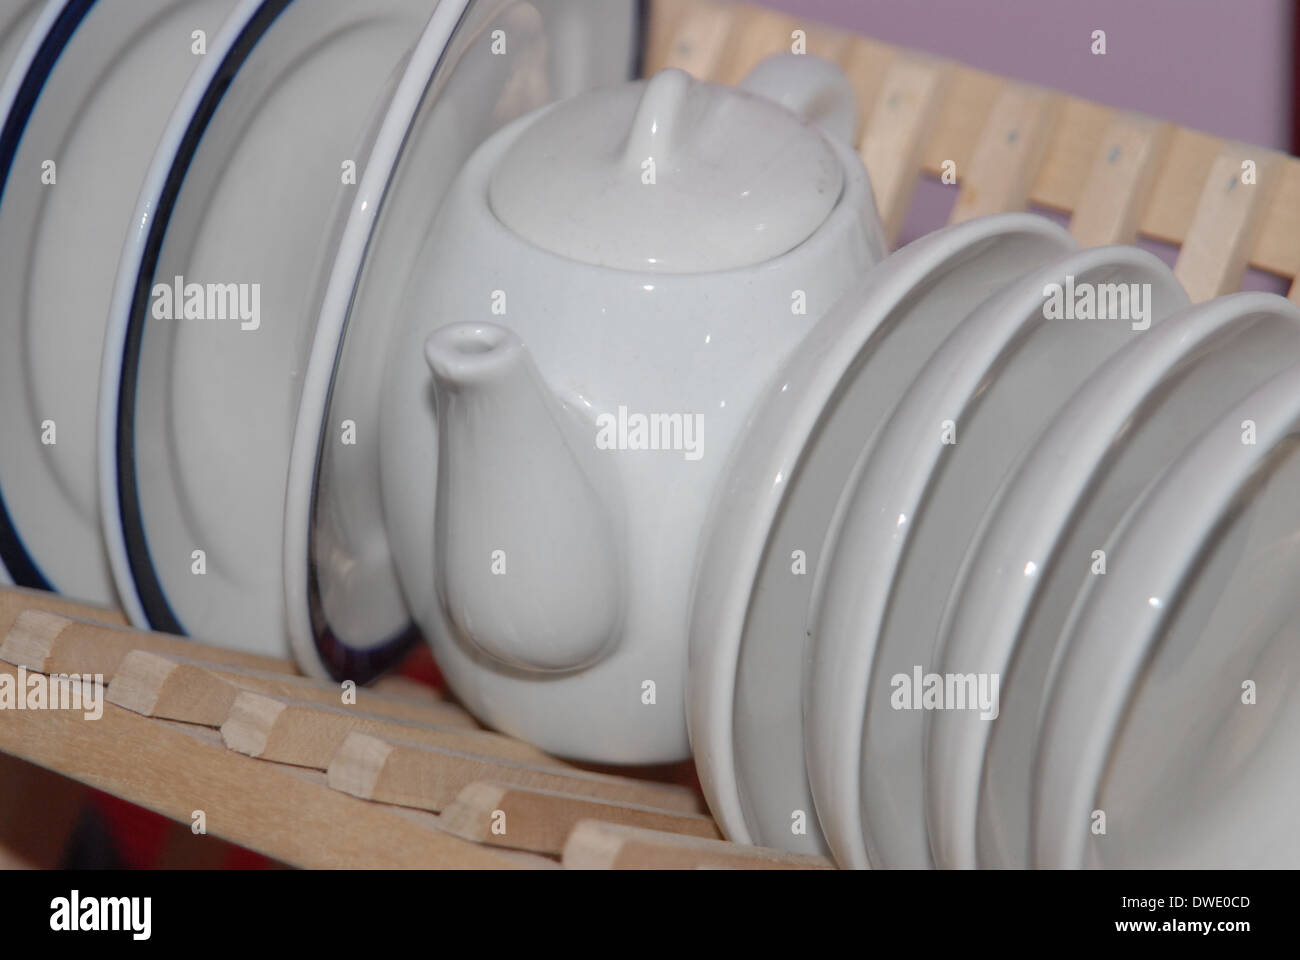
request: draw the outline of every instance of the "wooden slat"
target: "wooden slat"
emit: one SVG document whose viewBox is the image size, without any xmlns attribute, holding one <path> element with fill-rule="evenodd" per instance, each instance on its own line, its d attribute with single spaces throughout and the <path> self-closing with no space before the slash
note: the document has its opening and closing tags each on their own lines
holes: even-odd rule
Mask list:
<svg viewBox="0 0 1300 960">
<path fill-rule="evenodd" d="M 1170 124 L 1132 113 L 1115 112 L 1094 153 L 1093 165 L 1083 188 L 1070 225 L 1071 232 L 1083 247 L 1134 242 L 1141 213 L 1149 197 L 1156 174 L 1167 150 L 1172 131 Z"/>
<path fill-rule="evenodd" d="M 731 4 L 719 3 L 714 0 L 696 0 L 687 9 L 678 22 L 675 34 L 662 65 L 682 69 L 701 80 L 714 80 L 726 57 L 733 23 L 737 15 L 738 8 Z"/>
<path fill-rule="evenodd" d="M 949 221 L 959 223 L 981 216 L 999 212 L 1021 210 L 1028 203 L 1030 187 L 1038 173 L 1060 111 L 1060 95 L 1019 83 L 1008 83 L 993 106 L 984 130 L 966 169 L 957 168 L 960 191 Z"/>
<path fill-rule="evenodd" d="M 923 153 L 923 169 L 933 176 L 939 176 L 945 161 L 952 160 L 960 171 L 967 169 L 995 102 L 1003 90 L 1007 81 L 1000 76 L 960 65 L 954 65 L 953 72 L 932 136 Z"/>
<path fill-rule="evenodd" d="M 1239 289 L 1270 193 L 1276 182 L 1278 156 L 1262 149 L 1238 144 L 1227 144 L 1219 153 L 1202 188 L 1196 212 L 1174 269 L 1176 275 L 1195 304 Z M 1256 184 L 1242 183 L 1244 161 L 1253 161 L 1256 167 Z"/>
<path fill-rule="evenodd" d="M 704 813 L 702 802 L 694 791 L 679 787 L 575 770 L 565 771 L 502 760 L 492 761 L 466 753 L 392 740 L 386 740 L 355 732 L 348 735 L 328 766 L 328 781 L 331 787 L 358 797 L 434 811 L 445 809 L 462 789 L 475 781 L 491 781 L 661 808 L 684 813 Z"/>
<path fill-rule="evenodd" d="M 235 668 L 177 656 L 137 650 L 129 652 L 118 667 L 108 690 L 109 701 L 143 715 L 219 727 L 225 721 L 238 694 L 245 690 L 327 706 L 343 706 L 341 687 L 309 678 Z M 377 693 L 367 688 L 356 690 L 356 709 L 397 721 L 470 729 L 480 728 L 469 714 L 455 704 Z"/>
<path fill-rule="evenodd" d="M 744 15 L 734 25 L 728 40 L 726 54 L 715 70 L 712 79 L 730 85 L 738 84 L 762 59 L 774 53 L 791 51 L 792 31 L 797 28 L 794 18 L 767 8 L 753 7 L 744 10 Z"/>
<path fill-rule="evenodd" d="M 768 848 L 749 846 L 586 819 L 575 826 L 564 848 L 563 861 L 564 867 L 578 869 L 683 869 L 702 868 L 787 869 L 791 868 L 826 869 L 833 867 L 829 860 L 821 857 L 791 854 Z"/>
<path fill-rule="evenodd" d="M 858 97 L 859 119 L 855 132 L 855 142 L 861 144 L 870 126 L 879 95 L 891 67 L 898 55 L 892 47 L 864 37 L 851 37 L 851 41 L 841 58 L 840 62 Z"/>
<path fill-rule="evenodd" d="M 441 825 L 451 832 L 477 842 L 557 856 L 562 853 L 570 831 L 580 820 L 591 819 L 713 839 L 722 839 L 712 818 L 696 814 L 684 814 L 647 807 L 506 784 L 479 782 L 466 786 L 440 816 Z"/>
<path fill-rule="evenodd" d="M 643 75 L 651 76 L 667 64 L 670 50 L 682 17 L 691 4 L 693 0 L 654 0 L 650 7 L 646 44 L 644 50 Z"/>
<path fill-rule="evenodd" d="M 18 615 L 28 609 L 40 609 L 70 617 L 121 626 L 125 626 L 127 622 L 124 614 L 117 610 L 89 605 L 67 599 L 52 593 L 19 587 L 0 587 L 0 639 L 8 633 Z"/>
<path fill-rule="evenodd" d="M 473 754 L 486 762 L 509 760 L 565 769 L 569 766 L 530 744 L 487 731 L 404 723 L 344 706 L 325 706 L 248 691 L 239 692 L 220 730 L 226 746 L 238 752 L 272 761 L 325 770 L 349 733 L 357 732 Z"/>
<path fill-rule="evenodd" d="M 436 818 L 415 819 L 327 788 L 321 774 L 247 758 L 223 747 L 217 734 L 207 728 L 147 718 L 107 703 L 99 720 L 87 721 L 79 711 L 0 711 L 0 750 L 187 824 L 195 810 L 204 810 L 208 832 L 291 865 L 318 868 L 359 867 L 519 867 L 527 862 L 436 829 Z M 17 680 L 16 668 L 0 662 L 0 672 Z"/>
<path fill-rule="evenodd" d="M 71 618 L 41 610 L 26 610 L 19 614 L 0 644 L 0 660 L 47 673 L 69 673 L 100 674 L 109 684 L 124 657 L 133 650 L 142 649 L 184 656 L 194 653 L 196 644 L 165 634 L 140 631 Z M 216 663 L 288 674 L 296 672 L 293 664 L 288 661 L 249 653 L 205 646 L 201 647 L 204 657 Z"/>
<path fill-rule="evenodd" d="M 886 236 L 892 246 L 901 231 L 919 176 L 919 160 L 923 146 L 929 139 L 951 72 L 943 61 L 915 56 L 899 56 L 893 60 L 878 93 L 859 150 L 867 169 Z"/>
</svg>

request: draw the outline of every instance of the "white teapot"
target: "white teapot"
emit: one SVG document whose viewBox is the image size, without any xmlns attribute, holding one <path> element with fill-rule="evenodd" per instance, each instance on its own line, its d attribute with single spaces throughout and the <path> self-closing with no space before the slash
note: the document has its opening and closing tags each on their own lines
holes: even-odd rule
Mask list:
<svg viewBox="0 0 1300 960">
<path fill-rule="evenodd" d="M 798 341 L 886 250 L 867 175 L 850 142 L 857 111 L 852 89 L 836 67 L 811 56 L 783 55 L 763 62 L 738 89 L 697 82 L 681 71 L 667 69 L 649 80 L 600 90 L 538 110 L 496 133 L 470 157 L 432 226 L 419 260 L 424 279 L 405 306 L 387 364 L 380 450 L 385 519 L 404 593 L 453 691 L 486 723 L 559 754 L 600 762 L 657 764 L 688 757 L 684 677 L 696 550 L 711 502 L 722 490 L 729 453 L 758 397 Z"/>
</svg>

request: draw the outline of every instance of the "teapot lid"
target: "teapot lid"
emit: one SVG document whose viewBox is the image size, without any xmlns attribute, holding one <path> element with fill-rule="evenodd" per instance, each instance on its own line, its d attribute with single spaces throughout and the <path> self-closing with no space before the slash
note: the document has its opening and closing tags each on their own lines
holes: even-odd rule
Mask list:
<svg viewBox="0 0 1300 960">
<path fill-rule="evenodd" d="M 665 69 L 649 80 L 588 93 L 550 108 L 520 135 L 493 172 L 488 198 L 495 216 L 513 232 L 541 248 L 583 263 L 641 272 L 684 273 L 719 271 L 762 263 L 797 247 L 821 225 L 839 200 L 844 173 L 835 151 L 814 125 L 768 99 L 747 91 L 696 81 L 679 69 Z"/>
</svg>

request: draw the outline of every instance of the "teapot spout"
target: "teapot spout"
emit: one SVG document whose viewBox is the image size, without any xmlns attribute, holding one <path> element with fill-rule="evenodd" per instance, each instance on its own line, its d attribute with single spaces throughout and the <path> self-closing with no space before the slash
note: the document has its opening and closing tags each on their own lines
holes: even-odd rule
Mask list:
<svg viewBox="0 0 1300 960">
<path fill-rule="evenodd" d="M 438 460 L 435 514 L 436 591 L 445 617 L 460 638 L 500 661 L 531 671 L 569 670 L 588 665 L 609 652 L 623 614 L 622 555 L 608 499 L 614 477 L 603 475 L 593 430 L 584 433 L 580 416 L 556 397 L 542 379 L 521 340 L 503 327 L 485 323 L 458 323 L 436 330 L 425 342 L 426 359 L 433 373 L 438 437 Z"/>
</svg>

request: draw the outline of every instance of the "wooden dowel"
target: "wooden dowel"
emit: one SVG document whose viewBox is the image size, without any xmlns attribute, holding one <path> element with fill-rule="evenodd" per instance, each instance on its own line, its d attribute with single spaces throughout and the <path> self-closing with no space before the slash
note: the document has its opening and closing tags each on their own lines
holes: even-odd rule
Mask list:
<svg viewBox="0 0 1300 960">
<path fill-rule="evenodd" d="M 694 0 L 677 23 L 676 30 L 663 62 L 663 66 L 680 68 L 701 80 L 714 79 L 724 60 L 730 40 L 732 27 L 737 11 L 733 5 L 707 0 Z"/>
<path fill-rule="evenodd" d="M 894 59 L 877 94 L 859 149 L 870 176 L 876 203 L 888 241 L 893 246 L 901 230 L 919 178 L 921 150 L 930 137 L 951 71 L 944 62 L 930 58 L 902 55 Z"/>
<path fill-rule="evenodd" d="M 1041 166 L 1060 111 L 1061 97 L 1055 93 L 1023 84 L 1008 82 L 992 108 L 984 130 L 966 169 L 956 168 L 960 190 L 949 221 L 959 223 L 992 213 L 1023 210 L 1028 202 L 1030 189 Z"/>
<path fill-rule="evenodd" d="M 592 819 L 718 840 L 721 836 L 713 819 L 703 815 L 678 813 L 647 807 L 506 784 L 477 782 L 465 787 L 442 813 L 440 819 L 444 828 L 458 835 L 477 842 L 554 855 L 561 854 L 570 831 L 581 820 Z"/>
<path fill-rule="evenodd" d="M 644 50 L 643 72 L 644 76 L 650 76 L 666 65 L 671 47 L 680 21 L 688 7 L 692 4 L 692 0 L 654 0 L 650 7 L 650 11 L 646 43 Z"/>
<path fill-rule="evenodd" d="M 755 7 L 744 7 L 738 23 L 733 29 L 727 45 L 727 53 L 711 79 L 730 85 L 738 84 L 761 60 L 774 53 L 791 52 L 793 32 L 798 26 L 792 17 L 767 8 Z"/>
<path fill-rule="evenodd" d="M 1117 112 L 1112 118 L 1095 151 L 1095 158 L 1071 221 L 1071 233 L 1083 247 L 1133 242 L 1136 238 L 1138 223 L 1170 141 L 1173 128 L 1170 124 L 1132 113 Z"/>
<path fill-rule="evenodd" d="M 0 751 L 14 755 L 189 825 L 195 811 L 203 811 L 208 832 L 290 865 L 313 868 L 368 867 L 520 867 L 529 862 L 437 830 L 435 818 L 413 819 L 383 805 L 367 803 L 326 787 L 321 773 L 252 759 L 224 748 L 217 733 L 209 728 L 150 719 L 107 703 L 99 720 L 86 720 L 82 712 L 57 710 L 7 710 L 0 714 Z M 16 668 L 0 662 L 0 672 L 17 681 Z"/>
<path fill-rule="evenodd" d="M 824 857 L 791 854 L 768 848 L 749 846 L 587 819 L 574 827 L 564 848 L 563 865 L 575 869 L 681 869 L 704 868 L 782 869 L 828 869 L 834 866 Z"/>
<path fill-rule="evenodd" d="M 1216 158 L 1200 190 L 1196 211 L 1173 271 L 1195 304 L 1239 289 L 1272 191 L 1276 185 L 1277 155 L 1263 149 L 1240 144 L 1225 144 Z M 1254 165 L 1252 177 L 1247 165 Z"/>
<path fill-rule="evenodd" d="M 218 727 L 226 721 L 237 694 L 245 690 L 327 706 L 344 706 L 341 686 L 309 678 L 229 667 L 190 658 L 139 650 L 129 652 L 119 666 L 107 693 L 109 701 L 144 715 Z M 472 717 L 459 707 L 447 702 L 417 700 L 360 689 L 355 692 L 357 710 L 397 721 L 467 729 L 480 729 Z"/>
<path fill-rule="evenodd" d="M 203 658 L 215 663 L 289 674 L 296 673 L 293 663 L 285 660 L 211 646 L 201 646 L 174 636 L 90 622 L 40 610 L 26 610 L 19 614 L 0 644 L 0 660 L 46 673 L 78 673 L 102 675 L 106 683 L 110 683 L 124 657 L 133 650 L 140 649 L 185 656 L 200 651 Z"/>
<path fill-rule="evenodd" d="M 344 706 L 325 706 L 243 690 L 236 697 L 220 730 L 226 746 L 244 754 L 268 760 L 324 770 L 348 734 L 357 732 L 473 754 L 487 761 L 504 759 L 560 768 L 569 767 L 533 745 L 490 732 L 400 722 Z"/>
<path fill-rule="evenodd" d="M 700 797 L 688 788 L 573 770 L 565 771 L 502 760 L 494 761 L 462 752 L 385 739 L 355 732 L 348 735 L 328 766 L 328 783 L 333 787 L 354 796 L 433 811 L 444 810 L 463 788 L 476 781 L 491 781 L 550 790 L 689 813 L 705 813 Z"/>
<path fill-rule="evenodd" d="M 48 592 L 19 587 L 0 587 L 0 639 L 8 633 L 19 614 L 28 609 L 44 610 L 66 616 L 106 624 L 125 626 L 127 622 L 124 614 L 119 610 L 84 604 Z"/>
</svg>

